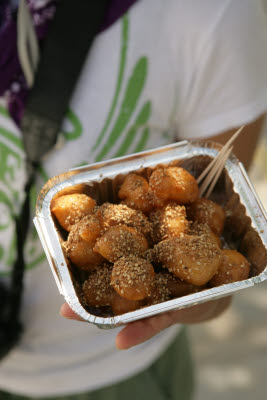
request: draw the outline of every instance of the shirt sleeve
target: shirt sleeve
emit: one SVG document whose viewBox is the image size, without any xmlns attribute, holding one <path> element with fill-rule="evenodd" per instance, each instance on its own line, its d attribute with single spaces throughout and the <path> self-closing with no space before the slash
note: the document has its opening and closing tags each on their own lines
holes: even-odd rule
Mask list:
<svg viewBox="0 0 267 400">
<path fill-rule="evenodd" d="M 225 6 L 220 8 L 219 12 L 213 16 L 212 22 L 206 25 L 205 33 L 199 41 L 194 44 L 195 48 L 191 77 L 187 86 L 182 89 L 182 100 L 177 119 L 179 138 L 198 138 L 212 136 L 237 126 L 249 123 L 267 111 L 267 19 L 261 0 L 234 0 L 224 2 Z"/>
</svg>

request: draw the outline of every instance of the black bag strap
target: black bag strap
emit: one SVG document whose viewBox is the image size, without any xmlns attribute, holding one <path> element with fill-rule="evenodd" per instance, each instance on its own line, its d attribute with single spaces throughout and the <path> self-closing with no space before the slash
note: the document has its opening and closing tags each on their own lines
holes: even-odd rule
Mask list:
<svg viewBox="0 0 267 400">
<path fill-rule="evenodd" d="M 25 149 L 29 161 L 36 162 L 55 145 L 58 133 L 60 129 L 71 95 L 90 47 L 96 34 L 98 31 L 108 4 L 108 0 L 61 0 L 58 4 L 57 11 L 50 27 L 48 36 L 45 41 L 41 59 L 38 68 L 35 79 L 34 86 L 29 95 L 21 124 Z"/>
<path fill-rule="evenodd" d="M 98 31 L 108 4 L 108 0 L 60 0 L 47 37 L 45 41 L 33 88 L 29 94 L 21 124 L 21 128 L 28 164 L 28 177 L 25 187 L 25 199 L 19 216 L 15 218 L 17 242 L 17 256 L 13 266 L 10 289 L 8 292 L 0 287 L 1 297 L 0 322 L 0 359 L 4 357 L 17 342 L 22 331 L 22 326 L 19 320 L 23 286 L 23 277 L 25 268 L 24 249 L 30 218 L 29 193 L 35 179 L 36 170 L 42 157 L 54 147 L 72 93 L 86 57 L 94 38 Z"/>
</svg>

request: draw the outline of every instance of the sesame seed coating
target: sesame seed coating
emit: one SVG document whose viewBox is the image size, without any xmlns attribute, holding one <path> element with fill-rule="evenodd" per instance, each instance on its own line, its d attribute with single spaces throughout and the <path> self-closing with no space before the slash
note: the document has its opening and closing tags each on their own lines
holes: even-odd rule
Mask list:
<svg viewBox="0 0 267 400">
<path fill-rule="evenodd" d="M 111 226 L 102 236 L 98 238 L 94 247 L 94 251 L 98 252 L 100 254 L 110 262 L 115 262 L 121 257 L 132 253 L 138 256 L 142 256 L 148 248 L 148 243 L 145 237 L 133 228 L 129 227 L 125 225 L 118 225 L 114 226 Z"/>
<path fill-rule="evenodd" d="M 110 280 L 111 276 L 112 266 L 108 265 L 109 264 L 105 264 L 97 267 L 90 275 L 87 280 L 83 283 L 82 288 L 85 301 L 88 306 L 97 307 L 106 306 L 110 306 L 112 302 L 114 291 L 110 284 Z"/>
<path fill-rule="evenodd" d="M 188 217 L 194 221 L 201 223 L 207 224 L 215 234 L 220 235 L 223 231 L 225 220 L 225 212 L 223 208 L 218 204 L 209 199 L 205 198 L 199 198 L 193 203 L 189 206 L 187 208 Z"/>
<path fill-rule="evenodd" d="M 103 215 L 103 219 L 104 225 L 106 229 L 114 225 L 120 225 L 120 224 L 129 226 L 134 228 L 145 236 L 149 236 L 151 231 L 151 225 L 147 217 L 144 213 L 139 210 L 136 210 L 129 207 L 127 205 L 119 204 L 104 203 L 101 207 L 101 210 Z"/>
<path fill-rule="evenodd" d="M 189 228 L 189 223 L 186 217 L 186 211 L 184 206 L 177 205 L 176 203 L 171 203 L 164 207 L 151 212 L 149 216 L 150 220 L 152 224 L 152 238 L 155 243 L 167 239 L 167 238 L 180 236 L 181 233 L 186 233 Z"/>
<path fill-rule="evenodd" d="M 84 194 L 78 193 L 70 194 L 62 196 L 57 198 L 52 202 L 51 211 L 54 216 L 55 216 L 59 223 L 65 230 L 70 231 L 71 227 L 81 219 L 87 214 L 91 212 L 91 211 L 95 206 L 95 200 L 88 196 Z"/>
<path fill-rule="evenodd" d="M 111 284 L 120 296 L 125 298 L 129 300 L 141 300 L 151 295 L 154 287 L 155 272 L 152 265 L 147 261 L 141 258 L 137 257 L 133 255 L 128 255 L 130 256 L 121 257 L 118 261 L 114 263 L 111 279 Z"/>
<path fill-rule="evenodd" d="M 222 260 L 217 272 L 213 277 L 210 282 L 210 286 L 217 286 L 238 281 L 241 281 L 249 277 L 250 269 L 250 265 L 245 257 L 240 253 L 235 250 L 225 249 L 222 252 Z"/>
<path fill-rule="evenodd" d="M 133 173 L 128 175 L 127 175 L 118 193 L 118 197 L 124 201 L 123 203 L 129 207 L 135 209 L 140 210 L 146 214 L 150 212 L 152 207 L 149 201 L 148 193 L 149 191 L 149 186 L 147 180 L 143 177 L 139 175 Z"/>
<path fill-rule="evenodd" d="M 155 251 L 157 259 L 163 264 L 163 267 L 167 268 L 171 273 L 187 282 L 197 286 L 202 286 L 210 280 L 216 272 L 219 266 L 221 258 L 221 250 L 211 241 L 205 236 L 184 235 L 180 237 L 166 240 L 161 242 L 155 246 Z"/>
<path fill-rule="evenodd" d="M 190 203 L 194 201 L 198 198 L 199 189 L 196 181 L 194 177 L 187 171 L 183 168 L 179 167 L 169 167 L 167 168 L 159 168 L 155 169 L 151 175 L 149 181 L 149 185 L 151 189 L 155 193 L 158 198 L 165 200 L 171 201 L 175 201 L 179 204 L 186 204 Z"/>
</svg>

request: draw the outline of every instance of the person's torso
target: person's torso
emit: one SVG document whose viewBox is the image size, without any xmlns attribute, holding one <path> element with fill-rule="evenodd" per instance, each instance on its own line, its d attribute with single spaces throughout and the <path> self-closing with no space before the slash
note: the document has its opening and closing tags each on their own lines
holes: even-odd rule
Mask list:
<svg viewBox="0 0 267 400">
<path fill-rule="evenodd" d="M 187 94 L 194 79 L 194 69 L 191 63 L 195 48 L 191 47 L 192 37 L 199 35 L 194 28 L 194 12 L 195 2 L 191 1 L 185 6 L 183 1 L 172 0 L 167 3 L 163 0 L 143 0 L 136 3 L 129 12 L 107 30 L 98 35 L 91 50 L 73 96 L 63 125 L 61 146 L 51 152 L 44 163 L 38 177 L 38 185 L 32 193 L 32 209 L 33 213 L 37 193 L 48 178 L 74 167 L 137 152 L 170 143 L 174 140 L 175 119 L 186 119 Z M 27 263 L 22 317 L 25 329 L 21 342 L 0 366 L 0 388 L 20 393 L 42 396 L 93 389 L 123 378 L 140 370 L 151 363 L 177 334 L 177 327 L 173 327 L 146 343 L 126 352 L 118 352 L 115 347 L 115 336 L 118 330 L 102 331 L 91 325 L 65 320 L 58 315 L 63 299 L 59 294 L 36 232 L 33 228 L 29 234 L 25 254 Z M 23 146 L 20 133 L 2 105 L 0 109 L 0 152 L 1 156 L 0 179 L 0 273 L 3 279 L 9 275 L 15 256 L 15 236 L 12 215 L 18 212 L 23 195 L 22 190 L 25 179 Z M 210 2 L 206 1 L 201 11 L 203 15 Z M 184 62 L 178 62 L 182 56 Z"/>
</svg>

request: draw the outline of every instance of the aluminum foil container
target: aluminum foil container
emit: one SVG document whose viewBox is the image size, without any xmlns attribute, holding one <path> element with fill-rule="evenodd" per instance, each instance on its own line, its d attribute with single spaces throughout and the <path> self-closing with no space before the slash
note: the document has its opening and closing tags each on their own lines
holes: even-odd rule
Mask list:
<svg viewBox="0 0 267 400">
<path fill-rule="evenodd" d="M 168 311 L 180 309 L 229 295 L 239 290 L 250 287 L 267 279 L 267 233 L 266 214 L 242 164 L 238 161 L 234 155 L 230 156 L 210 198 L 225 207 L 227 215 L 224 234 L 224 246 L 236 249 L 246 256 L 251 264 L 251 274 L 249 279 L 212 288 L 154 305 L 148 306 L 135 311 L 116 316 L 91 314 L 83 305 L 79 298 L 80 285 L 77 281 L 76 270 L 70 264 L 61 245 L 65 238 L 51 215 L 50 207 L 52 199 L 75 185 L 80 185 L 79 188 L 96 200 L 99 205 L 105 201 L 116 202 L 117 190 L 125 175 L 133 171 L 137 171 L 147 177 L 157 165 L 178 165 L 183 167 L 197 178 L 203 170 L 217 154 L 221 146 L 213 142 L 205 141 L 185 141 L 174 144 L 132 155 L 94 164 L 71 170 L 49 180 L 40 193 L 38 197 L 34 222 L 59 290 L 73 311 L 83 319 L 96 325 L 101 328 L 110 328 Z"/>
</svg>

